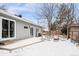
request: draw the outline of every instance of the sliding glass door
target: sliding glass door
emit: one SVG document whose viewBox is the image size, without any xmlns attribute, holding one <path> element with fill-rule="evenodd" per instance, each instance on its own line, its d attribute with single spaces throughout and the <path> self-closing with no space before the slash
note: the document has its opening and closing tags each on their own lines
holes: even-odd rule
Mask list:
<svg viewBox="0 0 79 59">
<path fill-rule="evenodd" d="M 15 37 L 14 33 L 15 35 L 15 22 L 13 21 L 8 20 L 4 19 L 2 19 L 2 38 L 8 38 Z"/>
<path fill-rule="evenodd" d="M 9 29 L 8 24 L 9 23 L 8 20 L 3 19 L 2 22 L 2 38 L 8 38 L 8 27 Z"/>
<path fill-rule="evenodd" d="M 14 37 L 14 26 L 15 28 L 14 23 L 13 21 L 10 21 L 10 37 Z"/>
</svg>

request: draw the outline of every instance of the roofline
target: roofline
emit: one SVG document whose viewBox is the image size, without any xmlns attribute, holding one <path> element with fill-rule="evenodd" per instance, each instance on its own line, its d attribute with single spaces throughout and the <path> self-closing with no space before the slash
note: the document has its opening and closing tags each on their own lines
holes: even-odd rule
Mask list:
<svg viewBox="0 0 79 59">
<path fill-rule="evenodd" d="M 71 24 L 73 25 L 69 25 L 68 28 L 73 27 L 79 27 L 79 25 L 77 24 Z"/>
<path fill-rule="evenodd" d="M 4 14 L 17 19 L 18 20 L 23 21 L 36 26 L 43 28 L 43 26 L 38 25 L 32 22 L 33 21 L 26 20 L 17 16 L 14 15 L 14 14 L 7 12 L 9 11 L 3 10 L 0 9 L 0 13 L 3 14 Z"/>
</svg>

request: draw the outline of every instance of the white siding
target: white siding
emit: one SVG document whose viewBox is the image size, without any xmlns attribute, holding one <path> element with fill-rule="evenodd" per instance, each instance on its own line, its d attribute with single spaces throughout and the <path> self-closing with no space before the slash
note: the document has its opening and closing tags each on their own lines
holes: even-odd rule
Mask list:
<svg viewBox="0 0 79 59">
<path fill-rule="evenodd" d="M 40 30 L 43 29 L 37 26 L 30 25 L 30 29 L 32 26 L 33 30 L 33 37 L 36 37 L 36 29 L 38 29 L 37 35 L 38 37 L 38 33 L 39 33 L 43 32 Z M 32 37 L 31 34 L 30 37 Z"/>
<path fill-rule="evenodd" d="M 30 34 L 30 28 L 33 27 L 33 35 L 34 33 L 33 37 L 37 36 L 36 35 L 36 29 L 39 29 L 38 33 L 41 33 L 41 28 L 35 25 L 30 24 L 26 22 L 18 20 L 18 19 L 11 18 L 7 16 L 4 16 L 4 18 L 11 19 L 11 20 L 15 20 L 16 24 L 15 23 L 16 27 L 15 31 L 16 35 L 15 33 L 16 37 L 16 39 L 23 39 L 27 38 L 32 37 Z M 0 39 L 3 39 L 1 38 L 2 36 L 2 19 L 0 17 Z M 25 26 L 29 27 L 26 29 L 24 29 L 24 25 Z"/>
<path fill-rule="evenodd" d="M 27 23 L 20 21 L 16 21 L 16 39 L 24 39 L 29 37 L 30 36 L 29 31 L 29 25 Z M 24 26 L 28 26 L 28 28 L 26 29 L 24 29 Z"/>
<path fill-rule="evenodd" d="M 38 33 L 41 33 L 41 28 L 40 27 L 34 26 L 25 22 L 16 20 L 16 39 L 23 39 L 31 37 L 35 37 L 36 35 L 36 29 L 39 29 Z M 30 32 L 30 28 L 33 28 L 33 36 L 31 36 Z M 26 29 L 24 29 L 24 25 L 25 26 L 29 27 Z"/>
</svg>

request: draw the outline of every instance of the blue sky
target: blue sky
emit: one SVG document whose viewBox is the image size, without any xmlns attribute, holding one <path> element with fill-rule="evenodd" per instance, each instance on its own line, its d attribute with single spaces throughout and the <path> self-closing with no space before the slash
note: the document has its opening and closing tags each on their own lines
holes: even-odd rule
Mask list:
<svg viewBox="0 0 79 59">
<path fill-rule="evenodd" d="M 7 8 L 9 12 L 16 14 L 21 14 L 23 17 L 24 18 L 28 20 L 32 21 L 36 23 L 38 23 L 37 18 L 38 20 L 37 16 L 36 11 L 41 5 L 40 4 L 30 3 L 3 3 L 5 4 L 1 3 L 0 2 L 0 7 L 2 5 L 6 6 L 6 10 Z M 47 26 L 47 22 L 44 20 L 42 20 L 41 25 L 46 26 Z M 44 23 L 43 24 L 43 22 L 44 22 Z M 45 23 L 46 23 L 46 24 L 45 25 Z"/>
<path fill-rule="evenodd" d="M 11 12 L 15 14 L 21 14 L 23 17 L 24 18 L 28 19 L 32 21 L 36 21 L 37 18 L 35 17 L 37 17 L 36 14 L 37 5 L 33 3 L 34 4 L 30 3 L 7 3 L 5 4 L 0 4 L 1 5 L 5 5 L 7 9 Z"/>
</svg>

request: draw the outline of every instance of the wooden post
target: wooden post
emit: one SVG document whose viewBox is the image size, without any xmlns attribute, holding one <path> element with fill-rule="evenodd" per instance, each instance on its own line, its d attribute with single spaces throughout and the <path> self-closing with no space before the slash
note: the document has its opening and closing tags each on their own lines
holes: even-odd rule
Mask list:
<svg viewBox="0 0 79 59">
<path fill-rule="evenodd" d="M 73 39 L 73 31 L 72 33 L 72 41 Z"/>
<path fill-rule="evenodd" d="M 78 32 L 78 41 L 79 39 L 79 30 Z"/>
</svg>

